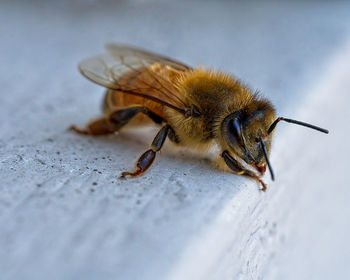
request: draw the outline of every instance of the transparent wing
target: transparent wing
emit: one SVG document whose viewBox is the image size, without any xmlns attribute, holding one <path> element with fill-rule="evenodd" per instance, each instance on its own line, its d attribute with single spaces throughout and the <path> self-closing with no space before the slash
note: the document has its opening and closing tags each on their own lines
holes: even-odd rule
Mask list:
<svg viewBox="0 0 350 280">
<path fill-rule="evenodd" d="M 117 90 L 127 94 L 132 94 L 146 98 L 167 106 L 179 111 L 184 111 L 188 107 L 181 97 L 175 82 L 177 76 L 183 72 L 191 70 L 191 68 L 183 64 L 168 58 L 135 48 L 122 45 L 111 44 L 107 46 L 108 53 L 83 60 L 79 65 L 79 69 L 84 76 L 96 83 L 111 89 Z"/>
<path fill-rule="evenodd" d="M 175 69 L 181 71 L 187 71 L 192 69 L 192 68 L 180 62 L 170 58 L 138 48 L 130 46 L 120 44 L 116 44 L 110 43 L 112 44 L 107 44 L 106 47 L 107 51 L 112 55 L 118 57 L 122 55 L 122 56 L 127 57 L 137 57 L 148 62 L 149 63 L 159 63 L 170 66 Z"/>
</svg>

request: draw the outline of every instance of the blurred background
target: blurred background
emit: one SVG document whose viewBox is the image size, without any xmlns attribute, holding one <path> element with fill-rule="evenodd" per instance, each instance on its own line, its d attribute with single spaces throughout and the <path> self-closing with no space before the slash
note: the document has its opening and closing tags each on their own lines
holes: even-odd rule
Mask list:
<svg viewBox="0 0 350 280">
<path fill-rule="evenodd" d="M 350 233 L 348 200 L 350 195 L 346 178 L 349 152 L 348 141 L 350 52 L 350 1 L 106 1 L 37 1 L 0 1 L 0 82 L 1 86 L 0 105 L 0 279 L 199 279 L 348 279 L 350 252 L 348 237 Z M 121 183 L 117 178 L 120 172 L 130 168 L 138 155 L 150 142 L 155 131 L 121 135 L 115 138 L 95 139 L 81 137 L 67 132 L 67 127 L 73 123 L 81 126 L 99 114 L 103 89 L 83 78 L 76 68 L 80 60 L 104 51 L 103 46 L 109 42 L 131 44 L 171 57 L 193 66 L 203 65 L 231 73 L 271 100 L 280 115 L 303 120 L 328 128 L 332 134 L 325 136 L 286 124 L 280 124 L 271 157 L 277 176 L 277 182 L 268 182 L 269 190 L 266 194 L 260 193 L 254 182 L 214 170 L 206 159 L 173 152 L 170 145 L 145 177 Z"/>
</svg>

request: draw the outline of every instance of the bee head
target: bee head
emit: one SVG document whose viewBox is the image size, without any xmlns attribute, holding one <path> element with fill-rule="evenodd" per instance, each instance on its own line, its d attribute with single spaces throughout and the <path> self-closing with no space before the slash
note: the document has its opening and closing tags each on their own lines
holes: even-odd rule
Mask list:
<svg viewBox="0 0 350 280">
<path fill-rule="evenodd" d="M 267 160 L 267 156 L 270 152 L 272 138 L 272 134 L 268 134 L 269 128 L 275 119 L 275 110 L 269 102 L 265 100 L 257 100 L 254 102 L 249 104 L 244 108 L 234 112 L 225 117 L 221 125 L 221 133 L 225 148 L 259 171 L 261 173 L 265 172 Z M 265 149 L 266 156 L 264 153 Z"/>
<path fill-rule="evenodd" d="M 221 138 L 223 141 L 222 148 L 237 156 L 257 170 L 260 174 L 264 174 L 267 165 L 270 171 L 272 180 L 274 180 L 274 175 L 269 161 L 269 157 L 274 129 L 280 121 L 284 121 L 306 127 L 328 134 L 328 130 L 308 123 L 282 117 L 276 118 L 275 111 L 272 105 L 267 100 L 261 99 L 250 103 L 244 108 L 227 115 L 221 123 Z"/>
</svg>

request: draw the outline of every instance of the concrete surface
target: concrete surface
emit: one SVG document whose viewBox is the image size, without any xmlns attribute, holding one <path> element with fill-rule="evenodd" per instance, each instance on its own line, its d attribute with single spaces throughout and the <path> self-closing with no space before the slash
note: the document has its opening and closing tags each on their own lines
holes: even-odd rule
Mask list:
<svg viewBox="0 0 350 280">
<path fill-rule="evenodd" d="M 0 279 L 302 279 L 346 279 L 350 277 L 347 262 L 350 250 L 347 238 L 350 232 L 348 203 L 350 194 L 347 179 L 349 100 L 349 49 L 350 5 L 346 2 L 204 2 L 132 1 L 128 2 L 98 1 L 2 1 L 0 5 L 0 82 L 2 89 L 0 108 Z M 83 125 L 99 113 L 102 89 L 86 80 L 78 73 L 76 66 L 81 59 L 101 52 L 104 44 L 112 41 L 130 43 L 177 58 L 191 65 L 209 65 L 235 74 L 270 98 L 281 115 L 297 118 L 327 127 L 332 133 L 327 136 L 295 126 L 281 124 L 276 135 L 271 159 L 278 179 L 272 184 L 267 176 L 268 193 L 260 193 L 255 182 L 213 169 L 207 159 L 175 151 L 168 145 L 149 173 L 144 177 L 126 181 L 117 180 L 118 173 L 132 167 L 136 158 L 150 142 L 154 133 L 151 129 L 98 139 L 86 138 L 67 132 L 66 128 L 71 124 Z"/>
</svg>

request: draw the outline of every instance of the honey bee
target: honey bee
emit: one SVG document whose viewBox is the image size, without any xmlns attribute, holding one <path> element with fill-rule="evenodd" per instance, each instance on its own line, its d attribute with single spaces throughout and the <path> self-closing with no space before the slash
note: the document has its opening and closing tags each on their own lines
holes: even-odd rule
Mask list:
<svg viewBox="0 0 350 280">
<path fill-rule="evenodd" d="M 118 131 L 129 123 L 142 125 L 152 121 L 161 127 L 150 146 L 137 160 L 135 170 L 130 172 L 122 172 L 121 177 L 134 177 L 142 175 L 150 168 L 167 137 L 175 144 L 196 150 L 202 153 L 207 152 L 214 144 L 220 149 L 215 163 L 221 169 L 256 180 L 262 186 L 261 190 L 266 191 L 266 185 L 261 179 L 268 167 L 273 181 L 274 175 L 269 159 L 271 144 L 275 127 L 280 121 L 284 121 L 308 127 L 328 134 L 328 130 L 306 123 L 282 117 L 277 117 L 273 105 L 266 99 L 257 94 L 233 76 L 219 71 L 210 70 L 203 68 L 193 68 L 175 60 L 147 51 L 133 47 L 119 44 L 107 44 L 107 53 L 83 60 L 79 65 L 80 72 L 87 78 L 94 82 L 107 88 L 103 104 L 103 117 L 91 122 L 83 130 L 71 125 L 72 130 L 78 133 L 92 136 L 112 134 Z"/>
</svg>

